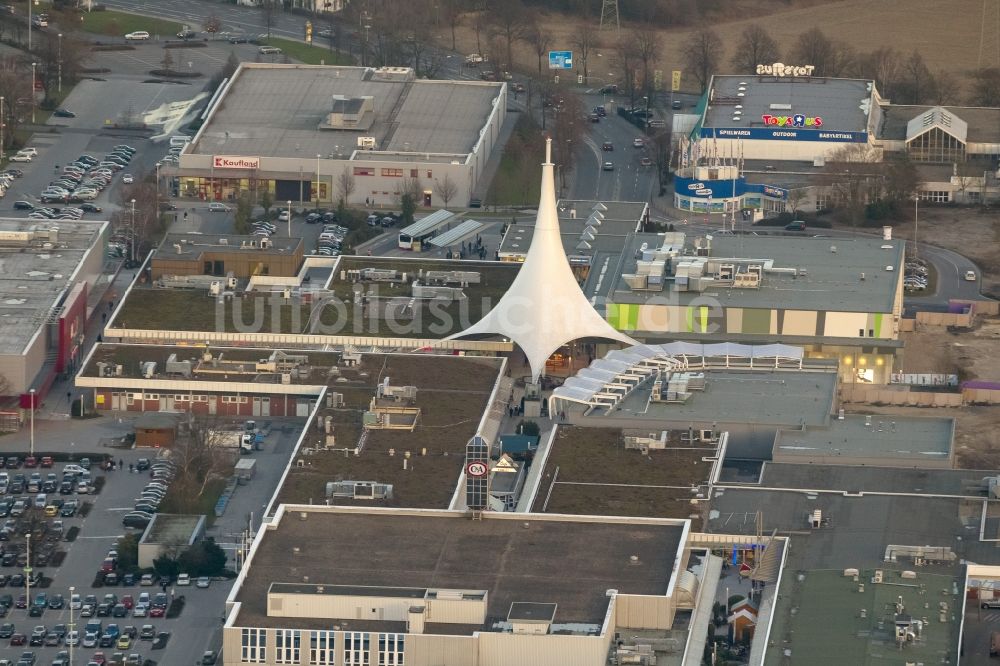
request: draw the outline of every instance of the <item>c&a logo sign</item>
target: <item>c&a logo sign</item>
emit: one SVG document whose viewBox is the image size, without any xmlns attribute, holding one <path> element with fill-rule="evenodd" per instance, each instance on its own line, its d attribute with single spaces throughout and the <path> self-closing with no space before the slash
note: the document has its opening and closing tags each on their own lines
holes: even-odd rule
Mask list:
<svg viewBox="0 0 1000 666">
<path fill-rule="evenodd" d="M 822 127 L 823 121 L 821 117 L 807 117 L 802 114 L 796 114 L 792 116 L 775 116 L 768 114 L 764 114 L 762 118 L 765 125 L 783 127 L 806 128 L 806 127 L 817 128 Z"/>
</svg>

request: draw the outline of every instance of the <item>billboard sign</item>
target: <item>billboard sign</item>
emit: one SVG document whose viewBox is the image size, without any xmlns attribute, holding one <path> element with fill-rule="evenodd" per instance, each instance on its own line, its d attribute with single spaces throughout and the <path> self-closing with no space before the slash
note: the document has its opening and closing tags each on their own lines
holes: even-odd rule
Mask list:
<svg viewBox="0 0 1000 666">
<path fill-rule="evenodd" d="M 573 69 L 573 62 L 572 51 L 549 51 L 549 69 Z"/>
<path fill-rule="evenodd" d="M 803 114 L 795 114 L 791 116 L 777 116 L 769 114 L 762 114 L 762 120 L 765 125 L 783 127 L 806 127 L 817 128 L 822 127 L 823 121 L 821 117 L 808 117 Z"/>
<path fill-rule="evenodd" d="M 260 157 L 221 156 L 213 156 L 213 168 L 228 169 L 256 169 L 260 168 Z"/>
<path fill-rule="evenodd" d="M 680 90 L 682 70 L 673 70 L 672 73 L 671 91 L 676 92 Z"/>
<path fill-rule="evenodd" d="M 483 477 L 488 473 L 489 469 L 487 463 L 480 461 L 474 461 L 468 463 L 466 470 L 468 475 L 472 477 Z"/>
<path fill-rule="evenodd" d="M 799 66 L 787 65 L 779 62 L 768 65 L 758 64 L 756 68 L 756 74 L 760 75 L 780 77 L 807 77 L 811 76 L 815 68 L 811 65 Z"/>
<path fill-rule="evenodd" d="M 695 183 L 688 184 L 687 189 L 692 190 L 692 191 L 697 190 L 704 189 L 705 185 L 703 183 L 697 182 Z"/>
</svg>

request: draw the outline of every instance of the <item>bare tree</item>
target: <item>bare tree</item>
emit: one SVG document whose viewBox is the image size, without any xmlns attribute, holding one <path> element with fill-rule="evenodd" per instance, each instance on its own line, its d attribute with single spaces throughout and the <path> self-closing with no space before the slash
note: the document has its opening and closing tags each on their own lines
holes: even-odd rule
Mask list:
<svg viewBox="0 0 1000 666">
<path fill-rule="evenodd" d="M 672 134 L 670 128 L 663 128 L 654 133 L 651 138 L 651 144 L 654 150 L 653 161 L 657 171 L 657 177 L 660 197 L 666 192 L 666 188 L 669 171 L 670 156 L 672 145 Z"/>
<path fill-rule="evenodd" d="M 821 29 L 815 27 L 801 34 L 789 54 L 789 59 L 797 64 L 809 64 L 815 67 L 814 73 L 819 76 L 834 77 L 841 76 L 848 72 L 854 64 L 855 56 L 852 50 L 844 44 L 836 44 L 826 36 Z"/>
<path fill-rule="evenodd" d="M 798 187 L 800 188 L 789 189 L 786 204 L 786 212 L 790 212 L 794 215 L 807 197 L 809 188 Z"/>
<path fill-rule="evenodd" d="M 434 190 L 443 202 L 444 206 L 447 207 L 450 201 L 457 195 L 458 187 L 457 183 L 451 179 L 449 175 L 445 174 L 443 178 L 436 181 Z"/>
<path fill-rule="evenodd" d="M 902 78 L 900 90 L 903 99 L 899 102 L 911 104 L 924 104 L 934 87 L 934 78 L 919 52 L 914 50 L 902 65 Z"/>
<path fill-rule="evenodd" d="M 883 97 L 893 99 L 898 88 L 900 73 L 900 54 L 891 47 L 881 47 L 859 60 L 859 73 L 862 77 L 874 80 L 878 89 Z"/>
<path fill-rule="evenodd" d="M 953 178 L 954 182 L 958 185 L 961 196 L 961 203 L 969 203 L 969 192 L 983 180 L 985 169 L 980 165 L 968 162 L 964 162 L 955 165 L 955 174 Z"/>
<path fill-rule="evenodd" d="M 931 94 L 931 103 L 938 105 L 950 105 L 957 104 L 960 98 L 960 85 L 954 75 L 945 71 L 938 71 L 934 78 L 935 82 L 934 89 Z"/>
<path fill-rule="evenodd" d="M 351 196 L 355 190 L 356 182 L 350 167 L 345 166 L 337 178 L 337 184 L 342 204 L 347 205 Z"/>
<path fill-rule="evenodd" d="M 172 72 L 174 63 L 172 52 L 172 49 L 164 49 L 164 54 L 161 60 L 161 69 L 166 73 Z"/>
<path fill-rule="evenodd" d="M 770 64 L 776 62 L 780 59 L 780 50 L 777 42 L 760 24 L 753 24 L 745 28 L 742 32 L 731 62 L 733 73 L 746 74 L 755 74 L 757 64 Z"/>
<path fill-rule="evenodd" d="M 456 30 L 461 21 L 464 9 L 462 0 L 442 0 L 440 7 L 443 12 L 443 16 L 450 29 L 451 37 L 451 50 L 456 51 Z"/>
<path fill-rule="evenodd" d="M 175 465 L 175 476 L 171 483 L 170 492 L 172 503 L 182 512 L 188 513 L 195 510 L 202 495 L 210 482 L 216 479 L 223 479 L 231 473 L 233 451 L 221 446 L 221 437 L 218 430 L 211 429 L 208 423 L 195 422 L 186 437 L 179 437 L 170 451 L 170 459 Z M 238 447 L 234 455 L 239 455 Z"/>
<path fill-rule="evenodd" d="M 712 75 L 718 68 L 719 60 L 723 45 L 721 40 L 715 32 L 709 29 L 702 29 L 693 35 L 685 46 L 683 57 L 684 67 L 689 70 L 699 85 L 699 90 L 703 92 L 707 87 Z"/>
<path fill-rule="evenodd" d="M 222 23 L 220 18 L 214 13 L 207 16 L 204 20 L 202 28 L 206 33 L 213 34 L 217 33 L 221 27 Z"/>
<path fill-rule="evenodd" d="M 970 104 L 974 106 L 992 107 L 1000 106 L 1000 68 L 983 68 L 971 73 L 972 83 L 969 99 Z"/>
<path fill-rule="evenodd" d="M 261 20 L 266 30 L 267 38 L 271 37 L 272 30 L 277 20 L 278 0 L 260 0 L 259 5 L 261 9 Z"/>
<path fill-rule="evenodd" d="M 4 151 L 7 147 L 16 145 L 17 130 L 28 114 L 25 113 L 25 105 L 19 105 L 18 100 L 23 98 L 23 91 L 30 89 L 30 72 L 25 72 L 23 68 L 19 67 L 13 58 L 4 58 L 0 64 L 0 95 L 5 98 L 0 122 L 4 123 L 4 145 L 0 149 Z M 30 99 L 26 108 L 30 108 Z"/>
<path fill-rule="evenodd" d="M 849 144 L 830 155 L 827 159 L 824 174 L 824 180 L 829 187 L 832 196 L 846 207 L 850 223 L 856 226 L 863 222 L 865 205 L 877 200 L 881 197 L 882 187 L 881 150 L 867 144 Z"/>
<path fill-rule="evenodd" d="M 488 13 L 493 33 L 501 38 L 505 46 L 503 67 L 496 68 L 509 71 L 513 70 L 513 46 L 515 42 L 525 36 L 528 24 L 526 11 L 521 0 L 504 0 L 493 4 Z"/>
<path fill-rule="evenodd" d="M 575 156 L 580 148 L 589 125 L 584 118 L 584 103 L 580 96 L 573 92 L 567 90 L 561 92 L 562 102 L 555 116 L 555 121 L 553 129 L 553 157 L 554 163 L 560 166 L 561 184 L 565 187 L 566 180 L 575 167 Z"/>
<path fill-rule="evenodd" d="M 632 31 L 631 38 L 635 45 L 635 49 L 642 66 L 643 79 L 642 90 L 647 97 L 651 94 L 653 81 L 650 72 L 651 63 L 655 62 L 659 56 L 660 50 L 658 34 L 655 29 L 646 24 L 645 26 Z"/>
<path fill-rule="evenodd" d="M 529 28 L 526 33 L 525 40 L 532 46 L 537 58 L 537 67 L 538 75 L 541 76 L 543 71 L 543 65 L 546 55 L 550 48 L 551 44 L 551 33 L 547 26 L 543 23 L 542 18 L 538 13 L 535 13 Z"/>
<path fill-rule="evenodd" d="M 908 159 L 897 159 L 883 163 L 883 170 L 884 177 L 882 191 L 883 198 L 898 208 L 912 200 L 920 182 L 920 177 L 917 171 L 915 164 Z"/>
<path fill-rule="evenodd" d="M 479 12 L 473 17 L 472 26 L 476 41 L 476 53 L 481 55 L 483 54 L 482 39 L 483 35 L 488 32 L 488 26 L 489 22 L 487 14 L 484 12 Z"/>
<path fill-rule="evenodd" d="M 576 55 L 581 67 L 585 83 L 589 81 L 589 58 L 592 52 L 597 48 L 598 40 L 598 35 L 592 22 L 586 19 L 580 23 L 578 28 L 572 39 L 572 44 L 576 52 Z"/>
<path fill-rule="evenodd" d="M 621 73 L 621 84 L 619 88 L 619 93 L 628 94 L 630 105 L 634 108 L 637 90 L 636 71 L 639 65 L 639 55 L 632 40 L 624 36 L 616 43 L 615 66 Z"/>
</svg>

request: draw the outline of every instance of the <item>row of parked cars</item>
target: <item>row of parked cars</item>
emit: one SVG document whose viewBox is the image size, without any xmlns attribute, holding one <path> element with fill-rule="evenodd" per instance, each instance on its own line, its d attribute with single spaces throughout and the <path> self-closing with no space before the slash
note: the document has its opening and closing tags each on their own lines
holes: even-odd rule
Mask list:
<svg viewBox="0 0 1000 666">
<path fill-rule="evenodd" d="M 134 156 L 136 149 L 121 143 L 100 160 L 90 155 L 84 154 L 64 167 L 63 172 L 42 191 L 40 198 L 43 203 L 66 202 L 86 202 L 97 198 L 101 191 L 111 183 L 116 173 L 124 169 Z M 121 180 L 128 185 L 135 180 L 130 174 L 124 174 Z"/>
<path fill-rule="evenodd" d="M 318 238 L 316 253 L 321 255 L 328 256 L 338 256 L 341 252 L 343 243 L 349 230 L 345 226 L 335 225 L 324 225 L 323 231 Z"/>
<path fill-rule="evenodd" d="M 141 492 L 135 503 L 133 510 L 125 514 L 122 520 L 123 526 L 140 529 L 144 529 L 152 519 L 166 495 L 169 484 L 175 474 L 175 464 L 168 460 L 162 459 L 149 463 L 152 479 Z"/>
<path fill-rule="evenodd" d="M 0 495 L 26 493 L 54 494 L 69 495 L 76 493 L 81 494 L 90 494 L 93 488 L 93 478 L 88 470 L 75 465 L 64 467 L 62 477 L 53 472 L 47 472 L 43 479 L 42 472 L 32 472 L 28 474 L 21 472 L 14 472 L 0 471 Z"/>
</svg>

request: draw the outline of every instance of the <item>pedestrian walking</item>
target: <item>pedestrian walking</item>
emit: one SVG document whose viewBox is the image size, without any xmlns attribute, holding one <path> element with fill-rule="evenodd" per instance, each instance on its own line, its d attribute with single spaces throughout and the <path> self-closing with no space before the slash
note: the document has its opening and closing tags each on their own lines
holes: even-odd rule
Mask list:
<svg viewBox="0 0 1000 666">
<path fill-rule="evenodd" d="M 132 463 L 129 464 L 129 469 L 130 473 L 133 473 L 134 471 L 134 464 Z"/>
<path fill-rule="evenodd" d="M 122 459 L 119 459 L 119 464 L 118 462 L 119 469 L 123 468 L 124 467 L 124 463 Z"/>
</svg>

